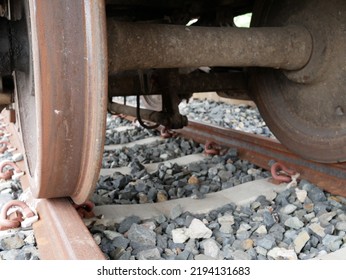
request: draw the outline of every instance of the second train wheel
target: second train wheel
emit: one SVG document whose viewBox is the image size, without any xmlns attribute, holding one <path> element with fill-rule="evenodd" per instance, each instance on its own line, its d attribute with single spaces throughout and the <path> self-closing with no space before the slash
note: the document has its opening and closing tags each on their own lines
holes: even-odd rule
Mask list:
<svg viewBox="0 0 346 280">
<path fill-rule="evenodd" d="M 254 12 L 252 26 L 276 26 L 297 25 L 305 27 L 311 34 L 313 41 L 313 50 L 309 63 L 302 69 L 290 72 L 272 69 L 254 69 L 250 72 L 252 87 L 252 94 L 264 119 L 272 131 L 281 142 L 291 150 L 301 156 L 308 159 L 321 162 L 339 162 L 346 161 L 346 59 L 345 51 L 346 47 L 346 2 L 342 0 L 333 0 L 329 1 L 319 0 L 295 0 L 269 1 L 258 1 Z"/>
<path fill-rule="evenodd" d="M 14 69 L 15 85 L 15 102 L 18 126 L 22 136 L 27 164 L 34 186 L 32 190 L 34 196 L 41 198 L 70 197 L 78 204 L 84 202 L 93 190 L 99 175 L 99 170 L 103 151 L 107 98 L 107 78 L 106 21 L 104 1 L 71 0 L 63 0 L 45 1 L 33 0 L 24 2 L 29 54 L 27 58 L 30 66 L 25 70 Z"/>
</svg>

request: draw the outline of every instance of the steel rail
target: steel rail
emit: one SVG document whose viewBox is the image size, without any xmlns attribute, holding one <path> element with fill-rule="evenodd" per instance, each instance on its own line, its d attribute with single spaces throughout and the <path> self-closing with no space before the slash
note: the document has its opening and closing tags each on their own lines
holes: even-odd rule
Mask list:
<svg viewBox="0 0 346 280">
<path fill-rule="evenodd" d="M 270 170 L 270 161 L 279 162 L 294 170 L 300 174 L 300 177 L 307 180 L 321 188 L 333 194 L 346 197 L 346 163 L 331 164 L 314 162 L 302 158 L 292 153 L 276 140 L 231 129 L 218 127 L 214 125 L 199 123 L 190 120 L 188 126 L 176 131 L 180 136 L 205 144 L 208 141 L 212 141 L 222 146 L 233 148 L 237 148 L 240 158 L 247 160 L 265 169 Z"/>
<path fill-rule="evenodd" d="M 39 219 L 33 226 L 37 245 L 39 252 L 40 259 L 47 260 L 104 260 L 105 256 L 95 242 L 89 231 L 78 214 L 69 198 L 43 199 L 35 199 L 30 190 L 33 183 L 32 179 L 29 175 L 25 161 L 15 163 L 23 172 L 25 169 L 25 175 L 20 178 L 21 184 L 26 196 L 26 203 L 35 208 L 39 215 Z M 17 128 L 13 122 L 13 112 L 4 110 L 1 114 L 4 118 L 3 122 L 7 123 L 6 129 L 11 135 L 9 139 L 12 146 L 25 156 L 22 140 Z"/>
</svg>

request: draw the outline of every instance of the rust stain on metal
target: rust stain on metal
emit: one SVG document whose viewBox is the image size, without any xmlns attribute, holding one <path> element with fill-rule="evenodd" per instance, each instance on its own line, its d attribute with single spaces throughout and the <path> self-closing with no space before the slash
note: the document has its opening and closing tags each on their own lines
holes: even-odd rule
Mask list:
<svg viewBox="0 0 346 280">
<path fill-rule="evenodd" d="M 234 66 L 239 67 L 254 66 L 279 68 L 289 70 L 301 69 L 309 60 L 312 48 L 312 39 L 309 32 L 303 27 L 298 26 L 253 28 L 248 29 L 240 28 L 200 27 L 157 24 L 145 24 L 118 22 L 113 19 L 107 19 L 108 37 L 108 48 L 115 51 L 109 53 L 109 72 L 114 73 L 126 70 L 154 68 L 168 68 L 214 66 Z"/>
<path fill-rule="evenodd" d="M 33 38 L 33 59 L 35 78 L 35 97 L 38 105 L 37 114 L 37 144 L 38 150 L 30 149 L 31 153 L 37 153 L 37 163 L 34 169 L 36 181 L 32 191 L 35 196 L 40 198 L 69 197 L 79 204 L 87 200 L 92 192 L 98 178 L 98 170 L 101 166 L 106 118 L 107 100 L 107 71 L 106 26 L 105 5 L 104 1 L 84 1 L 80 0 L 72 1 L 65 0 L 59 1 L 40 1 L 36 0 L 31 2 L 31 22 Z"/>
<path fill-rule="evenodd" d="M 47 260 L 100 260 L 105 259 L 105 257 L 93 239 L 89 231 L 84 224 L 76 210 L 68 199 L 61 198 L 59 199 L 49 199 L 41 200 L 37 206 L 37 210 L 40 214 L 40 220 L 33 225 L 38 246 L 39 246 L 40 258 Z"/>
</svg>

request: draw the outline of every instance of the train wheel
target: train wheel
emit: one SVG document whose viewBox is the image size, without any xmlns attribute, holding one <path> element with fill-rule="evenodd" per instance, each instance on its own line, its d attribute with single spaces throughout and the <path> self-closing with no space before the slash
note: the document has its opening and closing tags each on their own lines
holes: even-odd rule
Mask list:
<svg viewBox="0 0 346 280">
<path fill-rule="evenodd" d="M 340 162 L 346 160 L 346 58 L 345 54 L 346 44 L 346 35 L 345 31 L 346 19 L 346 2 L 342 0 L 312 0 L 302 1 L 298 0 L 268 1 L 260 1 L 254 11 L 252 26 L 273 26 L 296 25 L 304 26 L 311 34 L 313 41 L 313 52 L 307 65 L 298 71 L 284 71 L 272 69 L 253 69 L 250 74 L 252 81 L 252 94 L 264 119 L 277 138 L 290 149 L 305 158 L 322 162 Z"/>
<path fill-rule="evenodd" d="M 34 1 L 25 1 L 26 27 L 25 33 L 28 39 L 28 54 L 25 58 L 29 66 L 26 70 L 14 69 L 16 117 L 26 153 L 26 161 L 34 186 L 32 191 L 35 196 L 41 198 L 70 197 L 79 204 L 85 201 L 93 190 L 98 178 L 98 171 L 100 167 L 103 150 L 107 99 L 107 63 L 106 40 L 106 21 L 104 1 L 63 0 L 55 1 Z"/>
</svg>

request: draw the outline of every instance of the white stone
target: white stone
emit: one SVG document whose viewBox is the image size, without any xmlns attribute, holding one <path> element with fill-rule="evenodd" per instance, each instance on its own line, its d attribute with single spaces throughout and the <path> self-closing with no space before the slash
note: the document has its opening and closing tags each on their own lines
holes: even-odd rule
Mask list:
<svg viewBox="0 0 346 280">
<path fill-rule="evenodd" d="M 220 250 L 219 245 L 214 239 L 208 238 L 210 239 L 207 239 L 202 242 L 201 241 L 201 246 L 204 250 L 204 255 L 206 255 L 206 256 L 218 259 L 220 258 Z"/>
<path fill-rule="evenodd" d="M 284 214 L 290 214 L 294 212 L 297 208 L 298 207 L 292 204 L 288 204 L 286 205 L 280 209 L 280 212 Z"/>
<path fill-rule="evenodd" d="M 14 155 L 13 153 L 12 159 L 14 162 L 18 162 L 22 160 L 23 160 L 23 154 L 19 153 L 15 153 Z"/>
<path fill-rule="evenodd" d="M 168 154 L 163 154 L 159 156 L 161 157 L 160 158 L 164 160 L 167 160 L 168 158 Z"/>
<path fill-rule="evenodd" d="M 265 225 L 260 225 L 262 226 L 259 226 L 255 232 L 260 235 L 262 235 L 267 234 L 267 230 Z"/>
<path fill-rule="evenodd" d="M 237 233 L 239 233 L 250 230 L 251 228 L 251 226 L 249 224 L 245 223 L 241 223 L 237 231 Z"/>
<path fill-rule="evenodd" d="M 310 235 L 305 231 L 303 229 L 303 231 L 299 233 L 297 237 L 295 238 L 293 244 L 294 242 L 294 249 L 297 254 L 300 253 L 300 252 L 305 245 L 308 241 L 310 239 Z"/>
<path fill-rule="evenodd" d="M 227 214 L 218 218 L 218 221 L 221 226 L 220 228 L 220 232 L 228 234 L 233 233 L 233 229 L 232 226 L 234 223 L 234 216 L 230 214 Z"/>
<path fill-rule="evenodd" d="M 227 223 L 233 225 L 235 221 L 234 220 L 234 216 L 230 214 L 227 214 L 218 218 L 218 221 L 220 224 L 221 225 L 225 223 Z"/>
<path fill-rule="evenodd" d="M 276 247 L 272 249 L 267 253 L 267 256 L 272 258 L 275 260 L 296 260 L 298 259 L 296 254 L 293 249 L 288 249 Z"/>
<path fill-rule="evenodd" d="M 297 188 L 295 190 L 297 198 L 301 203 L 304 203 L 307 196 L 307 192 L 306 190 L 302 190 Z"/>
<path fill-rule="evenodd" d="M 320 237 L 322 237 L 323 238 L 326 234 L 323 227 L 321 227 L 319 223 L 314 223 L 310 225 L 309 228 L 311 231 Z"/>
<path fill-rule="evenodd" d="M 196 239 L 202 239 L 200 238 L 206 239 L 211 237 L 212 235 L 212 231 L 208 228 L 206 226 L 203 222 L 198 219 L 194 218 L 196 219 L 193 219 L 187 231 L 187 236 L 188 234 L 189 238 Z"/>
<path fill-rule="evenodd" d="M 190 238 L 189 237 L 187 234 L 187 229 L 185 228 L 177 228 L 172 230 L 172 238 L 174 243 L 183 243 Z"/>
</svg>

